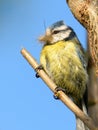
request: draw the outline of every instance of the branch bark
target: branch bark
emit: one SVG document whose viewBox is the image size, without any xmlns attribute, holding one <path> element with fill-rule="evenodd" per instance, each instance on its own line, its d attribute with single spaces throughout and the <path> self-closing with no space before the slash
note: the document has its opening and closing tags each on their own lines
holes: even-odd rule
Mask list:
<svg viewBox="0 0 98 130">
<path fill-rule="evenodd" d="M 94 124 L 92 119 L 83 113 L 71 100 L 66 94 L 65 96 L 65 93 L 61 91 L 58 91 L 57 94 L 60 100 L 68 107 L 69 107 L 69 109 L 75 113 L 75 115 L 79 117 L 88 127 L 89 128 L 92 130 L 98 130 Z M 55 88 L 57 87 L 54 83 L 47 75 L 44 71 L 40 69 L 35 69 L 38 68 L 39 65 L 38 64 L 36 61 L 30 54 L 27 50 L 23 48 L 21 51 L 21 53 L 28 62 L 34 69 L 35 70 L 36 70 L 39 75 L 51 90 L 55 93 Z"/>
</svg>

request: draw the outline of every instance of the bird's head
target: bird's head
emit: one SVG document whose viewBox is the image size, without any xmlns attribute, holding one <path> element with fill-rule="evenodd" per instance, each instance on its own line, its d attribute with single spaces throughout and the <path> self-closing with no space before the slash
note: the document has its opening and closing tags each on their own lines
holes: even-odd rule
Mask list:
<svg viewBox="0 0 98 130">
<path fill-rule="evenodd" d="M 63 21 L 59 21 L 53 24 L 48 28 L 47 27 L 46 31 L 44 35 L 39 37 L 39 41 L 42 42 L 44 42 L 46 44 L 53 44 L 59 41 L 64 40 L 69 40 L 75 36 L 75 34 L 73 30 L 72 31 L 72 27 L 71 29 L 70 27 L 65 25 Z"/>
</svg>

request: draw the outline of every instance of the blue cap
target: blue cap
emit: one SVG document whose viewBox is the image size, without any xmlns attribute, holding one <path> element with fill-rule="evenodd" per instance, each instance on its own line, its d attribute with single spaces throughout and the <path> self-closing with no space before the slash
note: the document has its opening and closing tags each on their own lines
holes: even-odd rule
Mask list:
<svg viewBox="0 0 98 130">
<path fill-rule="evenodd" d="M 51 25 L 50 28 L 51 30 L 62 25 L 65 25 L 63 20 L 59 21 L 58 21 Z"/>
</svg>

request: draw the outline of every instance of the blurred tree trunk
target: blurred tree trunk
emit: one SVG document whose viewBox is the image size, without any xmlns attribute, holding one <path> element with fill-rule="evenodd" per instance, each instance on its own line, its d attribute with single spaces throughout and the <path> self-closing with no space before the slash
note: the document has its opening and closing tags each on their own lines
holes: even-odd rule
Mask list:
<svg viewBox="0 0 98 130">
<path fill-rule="evenodd" d="M 89 48 L 92 56 L 92 58 L 91 60 L 91 56 L 89 59 L 88 70 L 89 77 L 88 90 L 88 112 L 89 116 L 93 119 L 97 127 L 98 125 L 98 78 L 95 73 L 96 73 L 94 65 L 92 61 L 92 59 L 95 63 L 96 67 L 98 66 L 98 49 L 97 51 L 98 47 L 98 0 L 66 0 L 67 3 L 71 11 L 77 20 L 87 29 L 88 35 L 88 49 L 89 47 L 88 51 L 89 53 Z"/>
<path fill-rule="evenodd" d="M 88 85 L 88 113 L 90 117 L 94 120 L 96 126 L 98 126 L 98 78 L 96 77 L 94 64 L 92 62 L 91 57 L 89 58 L 88 67 L 89 80 Z"/>
</svg>

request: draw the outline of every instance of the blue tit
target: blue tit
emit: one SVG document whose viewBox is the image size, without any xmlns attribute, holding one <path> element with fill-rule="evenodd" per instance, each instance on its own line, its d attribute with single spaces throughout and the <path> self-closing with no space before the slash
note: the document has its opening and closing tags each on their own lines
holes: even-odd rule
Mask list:
<svg viewBox="0 0 98 130">
<path fill-rule="evenodd" d="M 45 71 L 48 75 L 54 82 L 58 87 L 62 88 L 62 89 L 73 101 L 81 110 L 83 108 L 82 103 L 86 89 L 87 84 L 88 80 L 87 67 L 87 55 L 82 46 L 80 42 L 72 28 L 66 25 L 65 25 L 63 21 L 58 21 L 46 29 L 46 31 L 44 35 L 39 37 L 39 41 L 42 42 L 43 42 L 43 46 L 40 57 L 40 62 L 43 67 Z"/>
</svg>

